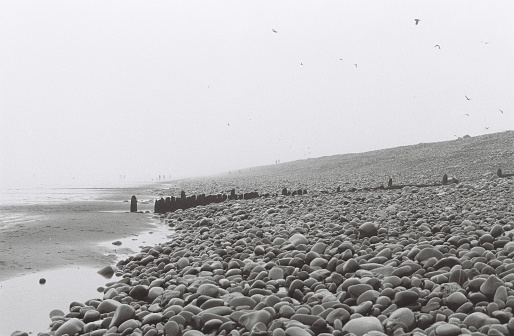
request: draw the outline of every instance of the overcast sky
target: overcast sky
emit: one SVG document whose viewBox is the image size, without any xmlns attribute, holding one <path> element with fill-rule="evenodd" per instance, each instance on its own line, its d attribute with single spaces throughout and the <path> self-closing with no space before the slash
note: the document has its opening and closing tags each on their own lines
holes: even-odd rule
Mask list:
<svg viewBox="0 0 514 336">
<path fill-rule="evenodd" d="M 83 178 L 152 177 L 163 174 L 179 177 L 212 173 L 293 160 L 453 139 L 468 134 L 472 136 L 514 129 L 514 35 L 512 15 L 514 6 L 512 1 L 216 1 L 0 1 L 0 127 L 1 183 L 19 178 Z"/>
</svg>

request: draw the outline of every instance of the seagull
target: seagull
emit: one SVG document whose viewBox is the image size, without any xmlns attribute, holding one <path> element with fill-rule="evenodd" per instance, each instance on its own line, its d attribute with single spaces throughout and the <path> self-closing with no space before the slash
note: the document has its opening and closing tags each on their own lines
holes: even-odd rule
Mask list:
<svg viewBox="0 0 514 336">
<path fill-rule="evenodd" d="M 486 130 L 490 129 L 488 128 L 490 127 L 485 127 Z"/>
<path fill-rule="evenodd" d="M 301 63 L 299 64 L 303 66 L 303 63 Z"/>
<path fill-rule="evenodd" d="M 356 64 L 353 65 L 357 68 L 358 65 Z"/>
<path fill-rule="evenodd" d="M 415 20 L 415 24 L 418 25 L 418 24 L 420 20 L 421 19 L 413 19 Z"/>
<path fill-rule="evenodd" d="M 343 61 L 343 59 L 341 57 L 339 60 Z"/>
<path fill-rule="evenodd" d="M 274 33 L 279 33 L 274 29 L 272 29 L 273 34 Z"/>
<path fill-rule="evenodd" d="M 499 111 L 503 114 L 504 113 L 500 108 Z"/>
<path fill-rule="evenodd" d="M 471 100 L 471 99 L 466 96 L 468 95 L 465 95 L 465 97 L 468 101 Z"/>
<path fill-rule="evenodd" d="M 439 47 L 437 48 L 441 49 L 440 45 L 436 44 L 438 45 L 433 46 L 435 47 Z"/>
<path fill-rule="evenodd" d="M 469 114 L 466 113 L 465 115 L 469 117 Z"/>
</svg>

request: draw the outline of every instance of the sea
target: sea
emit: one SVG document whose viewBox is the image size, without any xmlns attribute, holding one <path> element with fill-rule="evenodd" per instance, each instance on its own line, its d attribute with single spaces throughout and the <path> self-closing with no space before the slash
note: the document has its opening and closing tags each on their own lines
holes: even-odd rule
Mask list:
<svg viewBox="0 0 514 336">
<path fill-rule="evenodd" d="M 36 335 L 40 332 L 48 332 L 50 322 L 49 313 L 56 308 L 69 313 L 69 304 L 74 301 L 83 302 L 89 299 L 102 297 L 101 289 L 109 282 L 116 281 L 116 277 L 107 279 L 97 273 L 98 269 L 78 265 L 70 267 L 47 270 L 0 281 L 0 335 L 8 335 L 17 330 L 27 332 L 31 335 Z M 33 210 L 44 208 L 52 209 L 57 205 L 80 201 L 105 201 L 104 211 L 125 212 L 129 210 L 129 200 L 117 199 L 128 190 L 138 188 L 148 191 L 148 199 L 139 199 L 138 210 L 151 212 L 153 208 L 151 200 L 152 188 L 157 190 L 159 181 L 143 180 L 128 180 L 118 179 L 113 181 L 82 181 L 70 180 L 48 183 L 27 181 L 31 183 L 22 183 L 3 182 L 0 186 L 0 239 L 5 229 L 13 230 L 19 225 L 24 225 L 41 219 L 45 212 Z M 127 250 L 139 251 L 139 247 L 143 244 L 147 246 L 168 240 L 170 232 L 157 221 L 152 232 L 140 234 L 134 239 L 120 239 Z M 113 248 L 112 242 L 105 242 L 104 248 Z M 42 277 L 49 280 L 43 285 L 38 282 Z"/>
</svg>

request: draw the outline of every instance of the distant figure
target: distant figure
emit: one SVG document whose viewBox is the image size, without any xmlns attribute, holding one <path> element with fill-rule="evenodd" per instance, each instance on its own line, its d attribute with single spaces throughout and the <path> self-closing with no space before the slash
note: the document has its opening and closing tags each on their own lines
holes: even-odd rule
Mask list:
<svg viewBox="0 0 514 336">
<path fill-rule="evenodd" d="M 273 34 L 274 33 L 279 33 L 274 29 L 272 29 Z"/>
<path fill-rule="evenodd" d="M 433 46 L 438 48 L 441 49 L 440 45 L 436 44 L 438 45 Z"/>
<path fill-rule="evenodd" d="M 393 185 L 392 178 L 390 178 L 388 182 L 388 188 L 391 188 Z"/>
<path fill-rule="evenodd" d="M 130 213 L 131 212 L 137 212 L 137 200 L 136 196 L 132 196 L 131 199 Z"/>
<path fill-rule="evenodd" d="M 418 25 L 418 24 L 420 20 L 421 19 L 413 19 L 415 20 L 415 24 Z"/>
</svg>

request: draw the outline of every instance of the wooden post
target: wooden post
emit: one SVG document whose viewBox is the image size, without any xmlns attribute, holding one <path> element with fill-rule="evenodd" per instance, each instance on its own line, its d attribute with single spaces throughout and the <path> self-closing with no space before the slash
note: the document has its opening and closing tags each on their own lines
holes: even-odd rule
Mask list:
<svg viewBox="0 0 514 336">
<path fill-rule="evenodd" d="M 136 196 L 132 196 L 131 199 L 130 213 L 131 212 L 137 212 L 137 200 Z"/>
</svg>

